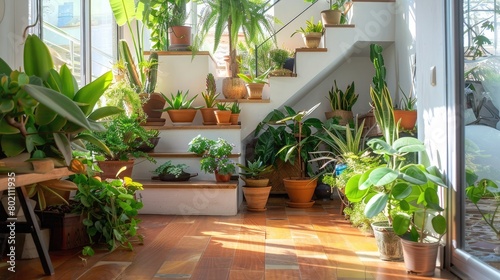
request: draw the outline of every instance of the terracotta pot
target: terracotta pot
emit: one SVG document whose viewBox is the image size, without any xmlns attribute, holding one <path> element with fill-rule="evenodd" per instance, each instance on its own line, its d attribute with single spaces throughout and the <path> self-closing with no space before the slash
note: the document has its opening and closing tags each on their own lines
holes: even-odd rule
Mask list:
<svg viewBox="0 0 500 280">
<path fill-rule="evenodd" d="M 401 120 L 400 125 L 400 127 L 406 130 L 413 130 L 415 126 L 417 119 L 417 111 L 415 110 L 410 111 L 402 110 L 394 110 L 394 116 L 396 124 L 399 120 Z"/>
<path fill-rule="evenodd" d="M 170 42 L 169 51 L 183 51 L 188 50 L 188 48 L 191 44 L 191 27 L 189 26 L 173 26 L 169 28 L 169 38 Z"/>
<path fill-rule="evenodd" d="M 371 225 L 373 230 L 379 253 L 379 257 L 381 260 L 394 261 L 398 261 L 403 259 L 403 254 L 400 239 L 400 237 L 394 233 L 392 226 L 390 226 L 388 222 L 376 222 Z"/>
<path fill-rule="evenodd" d="M 263 89 L 265 84 L 261 83 L 248 83 L 250 84 L 246 84 L 247 94 L 248 92 L 248 99 L 262 99 L 262 95 Z"/>
<path fill-rule="evenodd" d="M 239 115 L 240 114 L 235 114 L 231 113 L 230 117 L 230 121 L 231 125 L 238 125 Z"/>
<path fill-rule="evenodd" d="M 231 124 L 230 120 L 231 116 L 231 111 L 227 110 L 215 110 L 214 112 L 217 122 L 218 125 L 229 125 Z"/>
<path fill-rule="evenodd" d="M 233 174 L 223 174 L 225 175 L 220 174 L 216 171 L 214 174 L 215 176 L 216 182 L 226 182 L 230 181 L 231 175 Z"/>
<path fill-rule="evenodd" d="M 321 12 L 322 21 L 324 25 L 328 24 L 333 25 L 339 25 L 341 20 L 341 14 L 342 14 L 340 10 L 325 10 Z"/>
<path fill-rule="evenodd" d="M 404 259 L 405 267 L 409 273 L 424 276 L 433 276 L 436 266 L 436 262 L 438 251 L 439 246 L 439 242 L 431 243 L 420 243 L 407 240 L 401 238 L 402 247 Z"/>
<path fill-rule="evenodd" d="M 250 211 L 259 212 L 264 211 L 266 210 L 266 206 L 271 188 L 271 186 L 266 186 L 268 187 L 242 187 L 243 192 L 244 194 L 247 205 L 247 210 Z"/>
<path fill-rule="evenodd" d="M 197 110 L 195 109 L 181 109 L 177 110 L 168 110 L 167 112 L 171 120 L 174 125 L 188 125 L 192 123 L 196 115 Z"/>
<path fill-rule="evenodd" d="M 217 121 L 214 112 L 217 109 L 215 108 L 201 108 L 200 111 L 202 115 L 204 125 L 216 125 L 217 123 Z"/>
<path fill-rule="evenodd" d="M 245 186 L 248 187 L 265 187 L 269 186 L 269 179 L 267 178 L 259 179 L 243 178 L 241 179 L 245 182 Z"/>
<path fill-rule="evenodd" d="M 139 95 L 143 99 L 149 98 L 147 102 L 143 104 L 142 108 L 143 108 L 144 112 L 147 116 L 147 119 L 157 119 L 161 118 L 163 112 L 161 110 L 163 109 L 166 102 L 164 98 L 158 93 L 155 93 L 147 94 L 144 93 Z"/>
<path fill-rule="evenodd" d="M 242 79 L 238 78 L 233 78 L 229 77 L 223 79 L 222 92 L 225 98 L 228 99 L 245 99 L 247 94 L 246 84 Z"/>
<path fill-rule="evenodd" d="M 340 117 L 339 122 L 339 124 L 343 126 L 347 124 L 352 120 L 353 120 L 353 113 L 352 111 L 340 110 L 334 110 L 336 111 L 325 112 L 325 117 L 328 119 L 335 117 Z"/>
<path fill-rule="evenodd" d="M 108 161 L 98 161 L 98 164 L 102 171 L 103 171 L 100 175 L 102 179 L 111 179 L 127 177 L 131 177 L 134 164 L 134 160 L 124 161 L 110 161 L 106 160 Z M 126 169 L 120 173 L 121 174 L 116 175 L 117 173 L 122 167 L 126 167 Z"/>
<path fill-rule="evenodd" d="M 317 178 L 311 179 L 313 178 L 291 178 L 287 179 L 283 179 L 284 185 L 287 193 L 290 199 L 290 204 L 289 202 L 287 206 L 300 208 L 313 206 L 314 202 L 312 199 L 317 183 Z"/>
<path fill-rule="evenodd" d="M 311 33 L 303 34 L 303 39 L 305 44 L 307 48 L 318 48 L 320 44 L 322 36 L 322 33 L 320 32 L 309 32 Z"/>
</svg>

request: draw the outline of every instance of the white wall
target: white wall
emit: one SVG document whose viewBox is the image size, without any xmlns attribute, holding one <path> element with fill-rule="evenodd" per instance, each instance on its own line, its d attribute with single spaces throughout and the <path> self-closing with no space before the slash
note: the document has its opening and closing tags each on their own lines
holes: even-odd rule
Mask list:
<svg viewBox="0 0 500 280">
<path fill-rule="evenodd" d="M 9 0 L 5 0 L 5 14 L 3 20 L 0 24 L 0 34 L 2 34 L 2 40 L 0 40 L 0 57 L 8 63 L 13 68 L 18 68 L 22 65 L 23 45 L 24 40 L 22 36 L 24 29 L 28 24 L 28 4 L 29 0 L 19 0 L 15 1 Z"/>
</svg>

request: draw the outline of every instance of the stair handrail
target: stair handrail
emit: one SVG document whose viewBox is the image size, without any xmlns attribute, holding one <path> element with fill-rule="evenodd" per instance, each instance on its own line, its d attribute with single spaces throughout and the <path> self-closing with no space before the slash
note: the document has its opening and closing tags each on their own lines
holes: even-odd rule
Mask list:
<svg viewBox="0 0 500 280">
<path fill-rule="evenodd" d="M 310 9 L 313 5 L 317 3 L 319 0 L 315 0 L 308 6 L 289 21 L 285 24 L 279 29 L 257 46 L 256 44 L 255 49 L 255 76 L 258 76 L 258 48 L 260 47 L 272 38 L 274 37 L 281 31 L 305 12 Z M 275 2 L 266 9 L 266 12 L 280 2 L 280 0 L 276 0 Z M 266 4 L 270 2 L 269 0 Z"/>
</svg>

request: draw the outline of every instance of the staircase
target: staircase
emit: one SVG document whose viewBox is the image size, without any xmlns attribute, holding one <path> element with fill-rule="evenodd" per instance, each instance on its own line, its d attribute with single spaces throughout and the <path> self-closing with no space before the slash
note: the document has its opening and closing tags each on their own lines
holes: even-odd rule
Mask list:
<svg viewBox="0 0 500 280">
<path fill-rule="evenodd" d="M 393 15 L 395 7 L 395 2 L 355 2 L 351 25 L 326 26 L 322 48 L 310 50 L 297 45 L 295 65 L 297 77 L 270 77 L 268 86 L 264 87 L 263 101 L 239 100 L 242 110 L 240 116 L 241 125 L 224 127 L 201 125 L 201 117 L 199 113 L 192 126 L 172 126 L 166 113 L 162 116 L 168 120 L 166 126 L 161 127 L 160 142 L 151 155 L 158 161 L 156 165 L 143 160 L 134 167 L 133 177 L 144 184 L 145 190 L 140 192 L 145 206 L 141 213 L 146 214 L 191 215 L 235 215 L 242 200 L 242 194 L 238 187 L 241 183 L 236 180 L 226 184 L 216 184 L 212 174 L 205 174 L 199 171 L 199 157 L 186 152 L 189 141 L 199 134 L 213 138 L 222 137 L 235 145 L 233 159 L 237 162 L 244 163 L 245 144 L 253 138 L 253 132 L 258 123 L 271 111 L 284 105 L 292 106 L 297 109 L 307 109 L 319 102 L 323 103 L 315 113 L 320 118 L 325 118 L 319 114 L 330 110 L 325 97 L 333 81 L 327 81 L 328 87 L 325 92 L 324 80 L 352 61 L 363 64 L 355 75 L 344 77 L 345 82 L 355 80 L 362 75 L 364 86 L 356 86 L 362 100 L 368 104 L 369 97 L 368 88 L 371 81 L 371 63 L 369 59 L 369 47 L 371 43 L 378 43 L 385 47 L 391 46 L 394 42 L 395 30 Z M 159 67 L 158 90 L 166 94 L 179 90 L 189 90 L 191 96 L 199 94 L 194 105 L 204 105 L 200 94 L 205 88 L 205 78 L 208 73 L 215 73 L 216 65 L 208 52 L 201 52 L 192 59 L 190 52 L 160 52 Z M 150 181 L 154 167 L 170 159 L 176 163 L 184 163 L 191 167 L 187 172 L 199 174 L 186 183 L 167 183 Z M 365 93 L 359 92 L 359 88 L 364 88 Z M 220 100 L 232 102 L 235 100 Z"/>
</svg>

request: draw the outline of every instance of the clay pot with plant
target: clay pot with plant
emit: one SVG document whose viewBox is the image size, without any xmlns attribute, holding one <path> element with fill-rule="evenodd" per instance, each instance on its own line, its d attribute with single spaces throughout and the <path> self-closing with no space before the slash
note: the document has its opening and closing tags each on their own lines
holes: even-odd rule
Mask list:
<svg viewBox="0 0 500 280">
<path fill-rule="evenodd" d="M 243 31 L 245 43 L 248 45 L 256 45 L 261 38 L 268 34 L 272 34 L 273 26 L 272 18 L 266 14 L 269 3 L 264 1 L 242 0 L 234 0 L 230 1 L 224 0 L 207 0 L 201 14 L 199 21 L 199 31 L 194 41 L 193 48 L 194 52 L 200 49 L 206 36 L 210 31 L 215 29 L 214 45 L 213 52 L 216 52 L 222 37 L 225 34 L 224 29 L 228 30 L 229 46 L 229 68 L 231 76 L 224 79 L 222 91 L 224 96 L 228 99 L 244 99 L 246 92 L 245 85 L 237 75 L 238 73 L 237 48 L 240 32 Z"/>
<path fill-rule="evenodd" d="M 217 109 L 213 107 L 215 107 L 217 103 L 217 97 L 221 94 L 216 92 L 216 85 L 214 77 L 212 73 L 208 73 L 206 79 L 206 90 L 201 93 L 206 106 L 199 109 L 202 115 L 204 125 L 213 125 L 217 124 L 214 112 Z"/>
<path fill-rule="evenodd" d="M 215 106 L 217 106 L 217 108 L 214 112 L 216 118 L 217 124 L 218 125 L 230 125 L 231 123 L 231 111 L 229 105 L 226 103 L 219 103 Z"/>
<path fill-rule="evenodd" d="M 301 33 L 305 44 L 306 48 L 318 48 L 320 45 L 322 37 L 324 32 L 324 28 L 322 22 L 320 21 L 319 20 L 317 24 L 314 23 L 314 18 L 312 17 L 308 20 L 306 20 L 306 25 L 305 27 L 301 27 L 294 32 L 292 33 L 291 37 L 298 33 Z"/>
<path fill-rule="evenodd" d="M 175 95 L 171 93 L 169 98 L 163 94 L 162 95 L 168 105 L 163 111 L 167 111 L 173 125 L 190 125 L 193 121 L 197 113 L 198 107 L 193 107 L 192 105 L 197 96 L 196 95 L 190 99 L 188 98 L 189 90 L 185 92 L 179 89 Z"/>
<path fill-rule="evenodd" d="M 231 113 L 230 117 L 230 121 L 231 125 L 238 125 L 239 121 L 239 116 L 241 112 L 241 110 L 240 106 L 238 102 L 234 102 L 231 106 L 230 109 Z"/>
<path fill-rule="evenodd" d="M 247 91 L 248 95 L 248 99 L 262 99 L 262 94 L 264 86 L 267 84 L 267 78 L 269 74 L 270 70 L 269 68 L 267 71 L 258 76 L 256 76 L 252 73 L 248 74 L 249 75 L 242 74 L 238 74 L 238 75 L 246 84 Z"/>
<path fill-rule="evenodd" d="M 293 74 L 292 70 L 284 68 L 285 64 L 289 59 L 293 59 L 293 55 L 290 54 L 290 52 L 284 49 L 274 49 L 269 52 L 270 61 L 271 60 L 273 64 L 272 70 L 269 72 L 269 76 L 290 76 Z"/>
<path fill-rule="evenodd" d="M 271 188 L 269 185 L 269 179 L 262 176 L 273 171 L 273 165 L 264 165 L 260 159 L 256 159 L 252 161 L 247 161 L 246 166 L 241 164 L 237 164 L 242 171 L 240 173 L 245 184 L 242 188 L 247 204 L 247 210 L 252 211 L 258 212 L 266 210 L 266 206 Z"/>
<path fill-rule="evenodd" d="M 325 116 L 327 119 L 332 118 L 339 118 L 339 124 L 343 126 L 353 120 L 353 115 L 352 108 L 358 99 L 359 95 L 355 93 L 355 87 L 354 82 L 347 86 L 345 92 L 338 88 L 336 80 L 334 80 L 334 85 L 329 92 L 327 97 L 332 111 L 329 112 L 325 112 Z"/>
<path fill-rule="evenodd" d="M 209 139 L 200 135 L 198 135 L 189 142 L 188 147 L 188 152 L 192 152 L 202 157 L 200 161 L 200 169 L 206 173 L 213 173 L 217 182 L 226 182 L 230 180 L 232 174 L 236 173 L 236 163 L 229 158 L 230 157 L 234 146 L 222 138 L 218 138 L 217 140 Z"/>
</svg>

